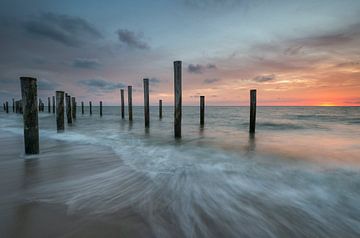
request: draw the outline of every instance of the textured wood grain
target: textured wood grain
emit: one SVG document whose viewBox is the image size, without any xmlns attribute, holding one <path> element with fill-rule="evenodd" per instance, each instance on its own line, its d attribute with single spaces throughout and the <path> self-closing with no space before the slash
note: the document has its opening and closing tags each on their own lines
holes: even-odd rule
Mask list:
<svg viewBox="0 0 360 238">
<path fill-rule="evenodd" d="M 174 64 L 174 91 L 175 95 L 174 108 L 174 130 L 175 138 L 181 138 L 181 133 L 182 113 L 182 75 L 181 71 L 182 63 L 181 61 L 175 61 Z"/>
<path fill-rule="evenodd" d="M 56 115 L 57 131 L 59 132 L 64 131 L 65 128 L 64 123 L 64 92 L 62 91 L 56 91 Z"/>
<path fill-rule="evenodd" d="M 24 77 L 20 77 L 21 85 L 21 89 L 23 108 L 24 137 L 25 154 L 39 154 L 39 136 L 38 119 L 37 96 L 37 82 L 36 78 Z"/>
<path fill-rule="evenodd" d="M 145 128 L 149 128 L 150 126 L 149 102 L 149 79 L 143 79 L 144 93 L 144 112 Z"/>
</svg>

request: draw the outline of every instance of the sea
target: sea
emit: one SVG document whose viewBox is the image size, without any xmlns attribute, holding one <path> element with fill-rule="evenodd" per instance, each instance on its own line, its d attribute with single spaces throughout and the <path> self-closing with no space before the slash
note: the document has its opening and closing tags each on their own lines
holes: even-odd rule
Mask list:
<svg viewBox="0 0 360 238">
<path fill-rule="evenodd" d="M 150 128 L 145 129 L 143 107 L 133 107 L 134 120 L 129 122 L 126 108 L 125 119 L 121 118 L 119 106 L 104 106 L 102 118 L 97 107 L 93 107 L 93 114 L 89 116 L 89 108 L 85 106 L 85 113 L 81 115 L 81 108 L 77 107 L 77 117 L 71 125 L 65 123 L 65 132 L 57 133 L 55 113 L 39 112 L 40 144 L 40 154 L 31 156 L 24 155 L 22 114 L 0 112 L 0 237 L 42 238 L 97 237 L 195 238 L 199 237 L 214 238 L 220 237 L 253 238 L 294 238 L 298 237 L 329 238 L 360 238 L 360 107 L 257 107 L 256 134 L 249 134 L 249 107 L 223 107 L 207 106 L 205 110 L 205 126 L 199 125 L 199 107 L 183 106 L 182 119 L 182 139 L 174 139 L 174 107 L 164 106 L 162 120 L 158 115 L 158 107 L 150 107 Z"/>
</svg>

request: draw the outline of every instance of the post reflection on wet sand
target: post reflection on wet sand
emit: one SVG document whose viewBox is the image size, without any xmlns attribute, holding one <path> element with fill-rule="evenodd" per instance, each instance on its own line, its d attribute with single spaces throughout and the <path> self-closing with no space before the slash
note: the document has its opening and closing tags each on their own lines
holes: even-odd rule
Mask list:
<svg viewBox="0 0 360 238">
<path fill-rule="evenodd" d="M 255 133 L 249 133 L 248 141 L 247 150 L 248 154 L 250 154 L 256 150 L 256 137 Z"/>
<path fill-rule="evenodd" d="M 42 179 L 39 176 L 39 162 L 40 164 L 39 158 L 32 158 L 30 159 L 26 159 L 23 161 L 24 169 L 23 178 L 23 182 L 22 187 L 25 189 L 30 188 L 40 179 Z"/>
</svg>

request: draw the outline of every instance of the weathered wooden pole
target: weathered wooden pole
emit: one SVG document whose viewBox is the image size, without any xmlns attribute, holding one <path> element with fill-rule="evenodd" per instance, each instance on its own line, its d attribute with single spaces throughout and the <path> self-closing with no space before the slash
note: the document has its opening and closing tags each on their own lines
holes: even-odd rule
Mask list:
<svg viewBox="0 0 360 238">
<path fill-rule="evenodd" d="M 256 117 L 256 91 L 257 90 L 253 89 L 251 90 L 250 91 L 250 123 L 249 132 L 251 133 L 255 133 Z"/>
<path fill-rule="evenodd" d="M 76 119 L 76 98 L 74 97 L 70 98 L 72 99 L 72 118 L 75 119 Z"/>
<path fill-rule="evenodd" d="M 52 96 L 52 108 L 54 114 L 55 112 L 55 96 Z"/>
<path fill-rule="evenodd" d="M 83 101 L 81 102 L 82 114 L 84 114 L 84 102 Z"/>
<path fill-rule="evenodd" d="M 24 113 L 23 112 L 24 132 L 24 136 L 25 154 L 39 154 L 39 135 L 38 122 L 37 99 L 37 82 L 36 78 L 26 77 L 20 77 L 21 85 L 21 90 L 23 107 Z"/>
<path fill-rule="evenodd" d="M 51 113 L 51 106 L 50 101 L 50 97 L 48 97 L 48 113 Z"/>
<path fill-rule="evenodd" d="M 100 101 L 100 116 L 102 116 L 103 115 L 102 110 L 102 101 Z"/>
<path fill-rule="evenodd" d="M 17 100 L 19 101 L 16 101 L 16 111 L 17 113 L 21 113 L 21 105 L 22 107 L 21 103 L 22 104 L 21 100 Z"/>
<path fill-rule="evenodd" d="M 22 115 L 23 113 L 23 102 L 22 98 L 19 102 L 20 112 Z"/>
<path fill-rule="evenodd" d="M 121 116 L 123 120 L 125 117 L 125 113 L 124 98 L 124 89 L 120 89 L 121 99 Z"/>
<path fill-rule="evenodd" d="M 174 130 L 175 138 L 181 138 L 181 131 L 182 111 L 182 72 L 181 74 L 182 68 L 182 62 L 180 61 L 175 61 L 174 64 L 174 91 L 175 97 L 174 104 Z"/>
<path fill-rule="evenodd" d="M 64 124 L 64 92 L 62 91 L 56 91 L 56 115 L 57 131 L 59 132 L 64 130 L 65 129 Z"/>
<path fill-rule="evenodd" d="M 144 112 L 145 128 L 149 128 L 150 124 L 149 106 L 149 79 L 145 78 L 144 80 L 143 78 L 144 95 Z"/>
<path fill-rule="evenodd" d="M 205 121 L 204 116 L 205 118 L 205 96 L 200 96 L 200 125 L 203 126 Z"/>
<path fill-rule="evenodd" d="M 132 105 L 132 86 L 128 86 L 128 111 L 129 121 L 132 121 L 133 120 Z"/>
<path fill-rule="evenodd" d="M 12 98 L 12 106 L 13 114 L 15 111 L 15 100 L 16 99 Z"/>
<path fill-rule="evenodd" d="M 159 100 L 159 119 L 162 119 L 162 100 Z"/>
<path fill-rule="evenodd" d="M 71 124 L 72 122 L 71 105 L 71 97 L 72 96 L 68 95 L 66 97 L 66 110 L 67 120 L 68 124 Z"/>
<path fill-rule="evenodd" d="M 91 116 L 92 114 L 92 102 L 90 100 L 89 105 L 89 112 Z"/>
<path fill-rule="evenodd" d="M 8 101 L 6 101 L 6 113 L 9 113 L 9 108 Z"/>
</svg>

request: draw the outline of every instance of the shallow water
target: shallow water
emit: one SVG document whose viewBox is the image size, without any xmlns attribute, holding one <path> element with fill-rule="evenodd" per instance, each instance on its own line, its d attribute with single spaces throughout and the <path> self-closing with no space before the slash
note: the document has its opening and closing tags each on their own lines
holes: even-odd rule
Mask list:
<svg viewBox="0 0 360 238">
<path fill-rule="evenodd" d="M 199 127 L 198 107 L 184 107 L 182 140 L 173 139 L 173 107 L 164 107 L 163 120 L 157 118 L 157 107 L 151 107 L 151 121 L 149 130 L 144 130 L 143 107 L 134 107 L 134 123 L 120 119 L 119 107 L 104 107 L 104 116 L 100 118 L 96 106 L 92 116 L 79 114 L 74 124 L 66 127 L 65 133 L 56 133 L 55 115 L 46 113 L 39 113 L 41 155 L 30 157 L 23 156 L 22 127 L 21 115 L 0 113 L 0 209 L 0 231 L 7 237 L 360 237 L 360 107 L 258 107 L 256 135 L 252 137 L 248 133 L 249 109 L 245 107 L 206 107 L 206 127 Z"/>
</svg>

